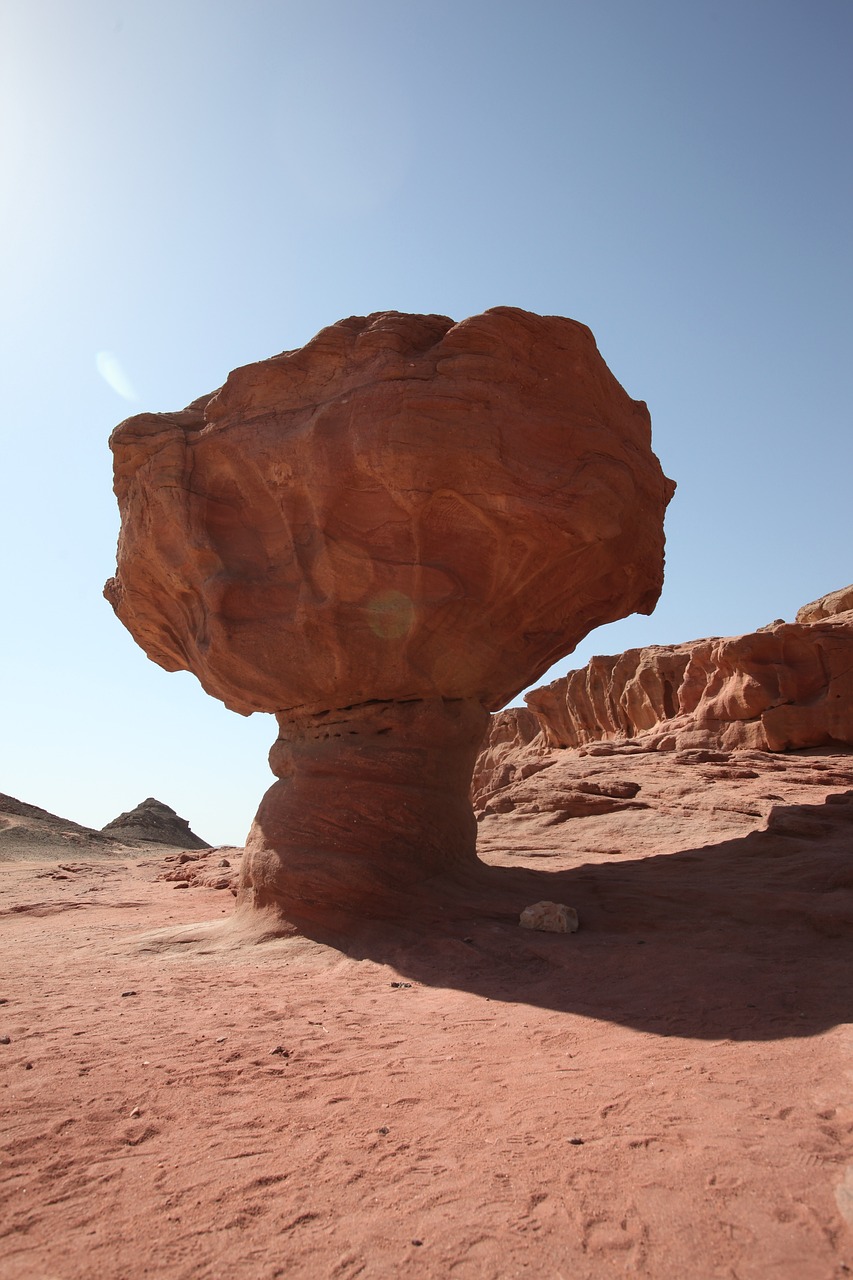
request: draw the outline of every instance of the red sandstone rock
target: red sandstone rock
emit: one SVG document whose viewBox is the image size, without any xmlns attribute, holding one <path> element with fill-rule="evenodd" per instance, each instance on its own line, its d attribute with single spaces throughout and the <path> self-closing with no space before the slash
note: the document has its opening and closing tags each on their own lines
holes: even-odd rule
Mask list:
<svg viewBox="0 0 853 1280">
<path fill-rule="evenodd" d="M 663 566 L 662 515 L 673 489 L 651 451 L 648 412 L 613 379 L 584 325 L 499 307 L 456 325 L 445 317 L 388 313 L 340 321 L 298 350 L 234 371 L 220 390 L 178 414 L 142 414 L 119 425 L 111 439 L 122 522 L 117 571 L 105 590 L 119 617 L 150 657 L 168 670 L 191 669 L 207 691 L 238 712 L 275 711 L 282 731 L 271 762 L 280 780 L 267 795 L 250 838 L 243 876 L 247 901 L 280 907 L 285 897 L 309 913 L 347 879 L 355 856 L 366 893 L 474 858 L 473 821 L 466 796 L 476 748 L 487 716 L 569 651 L 591 628 L 634 611 L 650 612 L 660 592 Z M 289 872 L 283 879 L 280 854 L 286 846 Z"/>
<path fill-rule="evenodd" d="M 616 743 L 642 750 L 701 750 L 707 752 L 749 749 L 773 752 L 853 743 L 853 610 L 834 611 L 849 602 L 850 588 L 803 608 L 797 616 L 820 618 L 810 623 L 776 623 L 744 636 L 630 650 L 616 657 L 594 657 L 586 667 L 526 695 L 528 709 L 513 708 L 494 717 L 474 769 L 474 805 L 480 813 L 512 812 L 519 804 L 531 813 L 548 806 L 557 814 L 568 808 L 558 792 L 544 806 L 540 788 L 518 788 L 525 779 L 554 765 L 553 748 L 575 748 L 597 755 Z"/>
<path fill-rule="evenodd" d="M 796 622 L 806 624 L 822 620 L 853 610 L 853 584 L 821 597 L 817 600 L 801 607 L 797 612 Z"/>
<path fill-rule="evenodd" d="M 647 749 L 682 749 L 688 747 L 751 748 L 774 751 L 853 742 L 853 616 L 852 612 L 809 625 L 781 624 L 742 637 L 704 640 L 678 646 L 631 650 L 615 658 L 595 657 L 587 667 L 528 695 L 527 703 L 538 719 L 546 745 L 576 747 L 600 740 L 640 739 Z"/>
<path fill-rule="evenodd" d="M 220 390 L 178 414 L 141 414 L 119 425 L 111 439 L 122 524 L 117 573 L 106 592 L 118 615 L 152 659 L 169 670 L 191 669 L 209 692 L 239 712 L 324 711 L 376 699 L 473 698 L 496 710 L 594 628 L 631 611 L 651 611 L 662 585 L 662 514 L 672 490 L 651 452 L 647 407 L 629 398 L 600 358 L 589 330 L 574 321 L 499 308 L 455 325 L 445 317 L 387 314 L 345 320 L 322 331 L 306 347 L 234 371 Z"/>
</svg>

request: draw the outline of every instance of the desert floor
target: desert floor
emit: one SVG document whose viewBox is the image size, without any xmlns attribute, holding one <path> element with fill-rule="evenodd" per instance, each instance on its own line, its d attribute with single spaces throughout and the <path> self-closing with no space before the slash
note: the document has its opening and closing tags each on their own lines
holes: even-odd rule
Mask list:
<svg viewBox="0 0 853 1280">
<path fill-rule="evenodd" d="M 572 936 L 521 931 L 511 913 L 470 911 L 442 929 L 367 925 L 339 948 L 295 937 L 250 947 L 154 949 L 145 934 L 160 927 L 230 916 L 235 904 L 229 890 L 205 887 L 198 869 L 218 867 L 219 849 L 185 865 L 185 881 L 174 850 L 151 847 L 119 857 L 7 847 L 0 868 L 0 1272 L 4 1280 L 328 1277 L 650 1277 L 819 1280 L 853 1274 L 853 754 L 645 754 L 628 751 L 582 759 L 571 753 L 530 782 L 514 811 L 481 822 L 481 855 L 497 867 L 525 867 L 525 900 L 554 899 L 577 907 L 582 929 Z M 637 806 L 560 822 L 545 801 L 580 778 L 638 782 Z"/>
</svg>

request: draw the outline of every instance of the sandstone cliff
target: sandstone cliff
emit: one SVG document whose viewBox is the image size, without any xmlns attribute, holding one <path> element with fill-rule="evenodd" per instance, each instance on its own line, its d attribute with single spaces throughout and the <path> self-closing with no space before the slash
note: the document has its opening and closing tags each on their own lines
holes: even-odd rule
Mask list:
<svg viewBox="0 0 853 1280">
<path fill-rule="evenodd" d="M 752 750 L 774 752 L 853 743 L 853 590 L 851 586 L 801 608 L 793 625 L 779 621 L 748 635 L 629 650 L 620 656 L 597 656 L 585 667 L 526 695 L 527 709 L 513 708 L 494 717 L 475 769 L 474 794 L 480 808 L 506 786 L 544 768 L 553 748 L 576 748 L 589 755 L 631 744 L 638 750 Z"/>
</svg>

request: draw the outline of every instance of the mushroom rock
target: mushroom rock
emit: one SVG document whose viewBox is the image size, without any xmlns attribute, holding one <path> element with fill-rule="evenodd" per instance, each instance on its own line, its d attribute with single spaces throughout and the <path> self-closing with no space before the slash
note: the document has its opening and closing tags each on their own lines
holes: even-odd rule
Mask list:
<svg viewBox="0 0 853 1280">
<path fill-rule="evenodd" d="M 598 625 L 654 607 L 663 581 L 663 515 L 674 488 L 651 451 L 649 411 L 629 397 L 604 364 L 589 329 L 572 320 L 499 307 L 457 324 L 446 317 L 384 313 L 341 320 L 301 348 L 231 372 L 222 388 L 175 414 L 141 414 L 122 423 L 111 436 L 121 526 L 116 575 L 104 589 L 118 616 L 147 654 L 167 670 L 191 670 L 208 692 L 239 713 L 274 712 L 280 729 L 269 760 L 277 779 L 264 798 L 247 841 L 239 900 L 291 920 L 324 917 L 333 909 L 380 913 L 430 876 L 475 865 L 476 828 L 468 792 L 477 751 L 490 716 Z"/>
</svg>

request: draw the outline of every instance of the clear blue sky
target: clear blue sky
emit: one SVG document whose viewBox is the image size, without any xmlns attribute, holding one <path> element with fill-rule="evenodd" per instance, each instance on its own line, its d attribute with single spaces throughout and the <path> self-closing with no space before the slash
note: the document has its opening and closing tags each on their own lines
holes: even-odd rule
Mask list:
<svg viewBox="0 0 853 1280">
<path fill-rule="evenodd" d="M 851 166 L 853 6 L 845 0 L 448 0 L 421 5 L 399 0 L 6 0 L 0 11 L 0 246 L 3 553 L 0 790 L 96 827 L 150 794 L 172 804 L 208 841 L 241 843 L 270 776 L 265 757 L 276 730 L 271 717 L 239 718 L 206 696 L 191 675 L 167 675 L 144 657 L 100 595 L 113 566 L 118 523 L 106 437 L 129 412 L 175 409 L 219 385 L 230 368 L 303 343 L 327 322 L 384 309 L 446 313 L 458 319 L 498 304 L 567 315 L 588 323 L 616 377 L 651 409 L 656 450 L 679 488 L 668 515 L 667 581 L 657 613 L 598 631 L 552 674 L 583 664 L 592 653 L 750 630 L 853 580 L 853 447 L 851 443 Z"/>
</svg>

